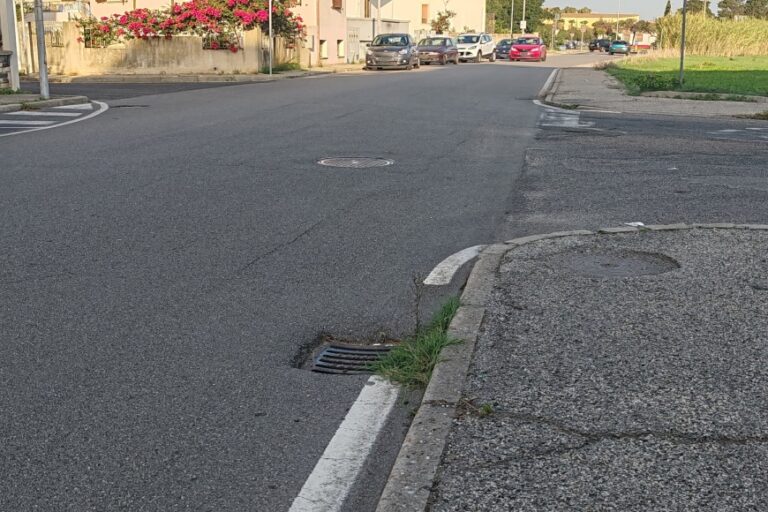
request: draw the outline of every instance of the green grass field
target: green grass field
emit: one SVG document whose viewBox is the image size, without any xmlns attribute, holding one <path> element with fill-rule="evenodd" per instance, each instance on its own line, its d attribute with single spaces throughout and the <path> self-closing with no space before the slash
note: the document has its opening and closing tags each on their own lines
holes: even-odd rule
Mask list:
<svg viewBox="0 0 768 512">
<path fill-rule="evenodd" d="M 691 56 L 686 58 L 684 87 L 678 87 L 679 59 L 645 57 L 633 58 L 622 61 L 608 67 L 607 71 L 625 84 L 630 93 L 657 90 L 674 90 L 690 92 L 721 93 L 739 95 L 751 95 L 768 96 L 768 56 L 750 57 L 731 57 Z"/>
</svg>

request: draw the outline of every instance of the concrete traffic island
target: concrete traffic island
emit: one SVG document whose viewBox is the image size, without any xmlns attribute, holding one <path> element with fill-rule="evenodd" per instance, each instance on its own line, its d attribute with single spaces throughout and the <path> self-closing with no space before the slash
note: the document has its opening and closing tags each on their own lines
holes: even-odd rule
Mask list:
<svg viewBox="0 0 768 512">
<path fill-rule="evenodd" d="M 632 227 L 527 237 L 492 246 L 473 271 L 465 293 L 465 315 L 458 313 L 455 323 L 477 315 L 484 297 L 483 320 L 463 335 L 465 353 L 475 351 L 464 374 L 454 369 L 461 364 L 456 354 L 447 353 L 434 374 L 449 397 L 436 401 L 440 389 L 427 390 L 426 405 L 419 411 L 384 492 L 379 510 L 744 510 L 768 509 L 768 364 L 768 226 L 721 224 Z M 435 468 L 424 477 L 408 469 Z"/>
<path fill-rule="evenodd" d="M 0 113 L 14 112 L 27 109 L 31 110 L 88 103 L 89 99 L 84 96 L 63 96 L 55 97 L 45 100 L 36 94 L 27 94 L 21 93 L 19 94 L 6 94 L 0 95 Z"/>
</svg>

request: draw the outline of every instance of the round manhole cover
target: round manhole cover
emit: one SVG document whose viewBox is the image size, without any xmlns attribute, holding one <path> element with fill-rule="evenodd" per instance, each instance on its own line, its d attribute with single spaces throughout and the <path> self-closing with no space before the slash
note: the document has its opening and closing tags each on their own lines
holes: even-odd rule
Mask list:
<svg viewBox="0 0 768 512">
<path fill-rule="evenodd" d="M 318 163 L 323 166 L 358 169 L 363 168 L 384 167 L 392 165 L 394 161 L 382 158 L 358 157 L 338 157 L 336 158 L 326 158 L 319 161 Z"/>
<path fill-rule="evenodd" d="M 576 273 L 587 277 L 600 278 L 621 278 L 660 274 L 679 269 L 680 265 L 673 259 L 662 254 L 650 253 L 638 251 L 618 251 L 612 252 L 578 253 L 565 256 L 567 267 Z"/>
</svg>

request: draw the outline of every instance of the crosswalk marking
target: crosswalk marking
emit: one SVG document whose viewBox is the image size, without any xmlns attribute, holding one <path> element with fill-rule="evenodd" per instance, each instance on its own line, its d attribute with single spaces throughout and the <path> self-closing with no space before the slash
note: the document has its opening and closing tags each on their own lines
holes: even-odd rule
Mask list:
<svg viewBox="0 0 768 512">
<path fill-rule="evenodd" d="M 545 110 L 540 117 L 540 125 L 547 127 L 576 128 L 590 128 L 594 126 L 594 122 L 585 122 L 581 121 L 581 114 L 578 112 L 567 112 L 551 110 Z"/>
<path fill-rule="evenodd" d="M 84 104 L 67 105 L 55 107 L 52 108 L 59 110 L 70 110 L 68 109 L 77 110 L 92 110 L 92 107 L 90 103 L 82 103 Z"/>
<path fill-rule="evenodd" d="M 46 126 L 51 125 L 55 123 L 55 121 L 28 121 L 8 120 L 0 119 L 0 127 L 6 126 L 11 127 L 36 126 Z"/>
<path fill-rule="evenodd" d="M 79 112 L 60 112 L 38 111 L 17 111 L 6 114 L 6 115 L 17 116 L 39 116 L 62 117 L 77 117 L 83 114 Z"/>
</svg>

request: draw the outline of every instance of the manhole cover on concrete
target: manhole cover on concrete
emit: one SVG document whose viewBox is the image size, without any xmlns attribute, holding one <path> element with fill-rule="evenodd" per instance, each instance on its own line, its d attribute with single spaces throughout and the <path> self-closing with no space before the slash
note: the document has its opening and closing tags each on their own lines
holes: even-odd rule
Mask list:
<svg viewBox="0 0 768 512">
<path fill-rule="evenodd" d="M 384 167 L 392 165 L 394 162 L 391 160 L 381 158 L 359 157 L 338 157 L 336 158 L 328 158 L 320 160 L 318 163 L 324 166 L 344 168 L 352 168 L 356 169 L 363 168 Z"/>
<path fill-rule="evenodd" d="M 621 278 L 660 274 L 679 269 L 680 265 L 673 259 L 667 256 L 660 254 L 635 251 L 617 251 L 611 252 L 581 253 L 564 255 L 565 265 L 574 272 L 587 277 L 600 278 Z"/>
</svg>

